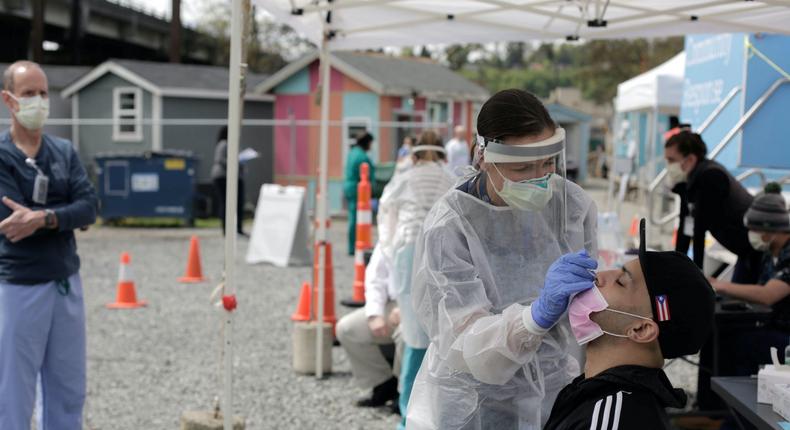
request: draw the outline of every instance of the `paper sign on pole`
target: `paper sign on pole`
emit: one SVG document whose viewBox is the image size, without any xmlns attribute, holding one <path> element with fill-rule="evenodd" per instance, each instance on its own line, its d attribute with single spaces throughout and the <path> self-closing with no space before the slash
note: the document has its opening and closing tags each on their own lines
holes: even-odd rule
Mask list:
<svg viewBox="0 0 790 430">
<path fill-rule="evenodd" d="M 286 267 L 290 264 L 297 265 L 310 265 L 311 257 L 308 244 L 309 226 L 305 205 L 305 187 L 289 186 L 284 187 L 276 184 L 263 184 L 260 192 L 255 214 L 254 222 L 246 258 L 246 262 L 250 264 L 265 262 L 280 267 Z"/>
</svg>

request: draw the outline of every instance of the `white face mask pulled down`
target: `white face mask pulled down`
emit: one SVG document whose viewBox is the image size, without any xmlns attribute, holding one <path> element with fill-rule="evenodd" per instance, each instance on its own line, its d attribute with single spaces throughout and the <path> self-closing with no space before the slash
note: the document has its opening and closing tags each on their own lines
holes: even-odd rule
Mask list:
<svg viewBox="0 0 790 430">
<path fill-rule="evenodd" d="M 14 114 L 17 120 L 25 129 L 32 130 L 38 130 L 42 128 L 48 117 L 50 104 L 48 98 L 44 98 L 39 95 L 31 97 L 17 97 L 10 93 L 7 94 L 17 102 L 20 108 Z"/>
</svg>

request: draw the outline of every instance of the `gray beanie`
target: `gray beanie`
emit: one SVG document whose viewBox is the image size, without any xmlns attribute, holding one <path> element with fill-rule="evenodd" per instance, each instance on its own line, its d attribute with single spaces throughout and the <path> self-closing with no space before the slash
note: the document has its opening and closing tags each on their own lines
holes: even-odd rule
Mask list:
<svg viewBox="0 0 790 430">
<path fill-rule="evenodd" d="M 744 224 L 749 230 L 779 232 L 790 232 L 790 215 L 787 209 L 785 200 L 781 193 L 782 189 L 778 183 L 773 182 L 766 185 L 763 193 L 757 195 L 744 216 Z"/>
</svg>

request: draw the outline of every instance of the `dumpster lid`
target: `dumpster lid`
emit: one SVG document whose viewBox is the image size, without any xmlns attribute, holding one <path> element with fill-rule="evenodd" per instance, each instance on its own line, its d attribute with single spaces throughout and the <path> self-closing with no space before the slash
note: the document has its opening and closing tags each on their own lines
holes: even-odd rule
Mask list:
<svg viewBox="0 0 790 430">
<path fill-rule="evenodd" d="M 194 159 L 196 157 L 192 151 L 184 150 L 163 150 L 159 151 L 113 151 L 97 153 L 94 159 L 123 158 L 143 158 L 147 159 L 160 157 L 165 158 L 177 157 Z"/>
</svg>

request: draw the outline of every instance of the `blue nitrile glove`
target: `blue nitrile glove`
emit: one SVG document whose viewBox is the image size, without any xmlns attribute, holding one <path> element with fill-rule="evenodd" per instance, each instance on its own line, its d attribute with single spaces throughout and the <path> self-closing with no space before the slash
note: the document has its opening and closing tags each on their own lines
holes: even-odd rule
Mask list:
<svg viewBox="0 0 790 430">
<path fill-rule="evenodd" d="M 555 324 L 567 309 L 570 297 L 576 294 L 594 287 L 594 275 L 589 271 L 597 268 L 597 261 L 589 256 L 585 249 L 574 253 L 565 254 L 552 264 L 548 271 L 539 297 L 531 306 L 532 319 L 542 328 L 549 329 Z"/>
</svg>

